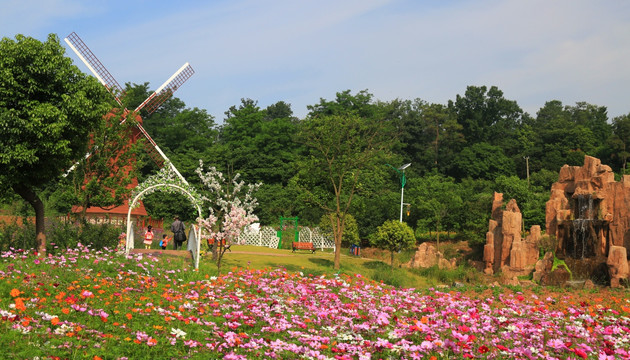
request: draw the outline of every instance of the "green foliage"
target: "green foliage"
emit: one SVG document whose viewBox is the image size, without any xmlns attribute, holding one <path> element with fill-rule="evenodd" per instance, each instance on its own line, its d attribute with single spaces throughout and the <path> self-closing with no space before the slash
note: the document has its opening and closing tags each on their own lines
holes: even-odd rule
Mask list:
<svg viewBox="0 0 630 360">
<path fill-rule="evenodd" d="M 507 174 L 511 174 L 515 172 L 515 166 L 513 161 L 505 155 L 503 148 L 491 145 L 488 143 L 483 142 L 474 144 L 463 149 L 453 163 L 452 173 L 457 175 L 458 178 L 486 179 L 491 180 L 501 175 Z"/>
<path fill-rule="evenodd" d="M 408 275 L 405 271 L 398 268 L 394 268 L 383 263 L 379 262 L 378 264 L 374 266 L 374 270 L 372 273 L 371 278 L 376 281 L 379 281 L 392 286 L 399 287 L 403 287 L 407 282 Z"/>
<path fill-rule="evenodd" d="M 391 255 L 391 265 L 393 268 L 394 262 L 394 252 L 405 250 L 415 246 L 416 242 L 415 236 L 413 231 L 406 223 L 394 220 L 388 220 L 376 229 L 378 230 L 372 240 L 372 245 L 381 249 L 389 250 Z"/>
<path fill-rule="evenodd" d="M 82 74 L 69 58 L 65 57 L 65 50 L 60 44 L 57 36 L 52 33 L 44 43 L 32 38 L 19 35 L 13 40 L 5 37 L 0 42 L 0 74 L 0 121 L 1 127 L 0 146 L 3 150 L 3 155 L 0 159 L 0 172 L 7 184 L 18 183 L 31 187 L 44 184 L 58 176 L 76 160 L 85 155 L 89 132 L 100 122 L 102 116 L 112 108 L 107 100 L 109 95 L 96 79 Z M 38 176 L 31 176 L 37 172 Z"/>
<path fill-rule="evenodd" d="M 0 222 L 0 252 L 7 251 L 12 248 L 15 249 L 28 249 L 35 248 L 36 244 L 35 239 L 35 228 L 34 223 L 28 222 L 23 225 L 19 225 L 15 223 L 10 223 Z"/>
<path fill-rule="evenodd" d="M 411 269 L 412 272 L 420 276 L 425 277 L 438 283 L 450 285 L 457 281 L 459 282 L 474 283 L 479 280 L 479 275 L 474 268 L 466 265 L 460 265 L 454 269 L 439 269 L 436 264 L 434 267 Z"/>
<path fill-rule="evenodd" d="M 501 90 L 494 86 L 489 88 L 485 87 L 468 86 L 464 96 L 457 95 L 455 101 L 449 101 L 448 107 L 456 115 L 458 123 L 462 125 L 462 132 L 468 144 L 485 142 L 507 148 L 516 134 L 516 130 L 524 113 L 515 101 L 505 99 Z"/>
<path fill-rule="evenodd" d="M 568 266 L 566 264 L 564 260 L 559 259 L 554 256 L 552 268 L 551 270 L 552 272 L 557 268 L 561 266 L 565 268 L 570 275 L 571 280 L 572 278 L 572 273 Z"/>
<path fill-rule="evenodd" d="M 409 182 L 413 184 L 413 188 L 409 190 L 408 195 L 412 205 L 412 209 L 417 209 L 418 215 L 414 218 L 418 219 L 418 224 L 425 230 L 432 230 L 436 233 L 436 237 L 439 247 L 439 235 L 441 231 L 446 230 L 454 231 L 458 230 L 459 224 L 457 217 L 463 205 L 463 201 L 460 193 L 460 185 L 455 182 L 453 178 L 446 177 L 439 174 L 432 174 L 418 179 L 410 178 Z"/>
<path fill-rule="evenodd" d="M 541 258 L 548 252 L 555 253 L 557 245 L 557 240 L 555 235 L 549 235 L 547 234 L 541 237 L 539 244 L 539 257 Z"/>
<path fill-rule="evenodd" d="M 461 196 L 466 202 L 457 216 L 461 227 L 460 233 L 463 240 L 468 240 L 470 246 L 477 255 L 476 258 L 481 259 L 483 252 L 483 246 L 485 243 L 485 234 L 488 229 L 488 223 L 491 214 L 492 198 L 494 184 L 490 181 L 484 180 L 471 180 L 467 179 L 461 182 Z"/>
<path fill-rule="evenodd" d="M 301 124 L 299 137 L 309 149 L 308 154 L 299 163 L 299 171 L 292 181 L 306 196 L 305 199 L 341 219 L 350 210 L 353 197 L 361 183 L 359 179 L 364 179 L 363 172 L 381 165 L 374 162 L 384 153 L 388 153 L 394 143 L 394 138 L 389 130 L 392 126 L 385 119 L 377 117 L 376 113 L 368 111 L 375 108 L 365 104 L 359 109 L 353 109 L 354 98 L 338 94 L 337 103 L 328 104 L 323 101 L 319 106 L 311 108 L 311 117 Z M 336 227 L 334 236 L 336 245 L 335 268 L 339 268 L 342 234 L 343 227 Z M 348 106 L 347 111 L 339 111 L 339 105 Z M 342 113 L 342 115 L 328 115 L 329 111 L 333 113 Z"/>
<path fill-rule="evenodd" d="M 558 171 L 554 171 L 547 169 L 542 169 L 538 171 L 531 174 L 530 178 L 530 182 L 531 186 L 539 187 L 537 188 L 542 189 L 546 189 L 546 190 L 550 189 L 552 184 L 558 180 Z"/>
<path fill-rule="evenodd" d="M 14 40 L 5 37 L 0 40 L 0 144 L 2 151 L 0 158 L 0 189 L 5 190 L 11 188 L 35 209 L 38 251 L 45 251 L 44 207 L 39 195 L 40 188 L 54 181 L 75 162 L 84 156 L 90 139 L 88 135 L 102 120 L 102 116 L 110 110 L 112 98 L 96 79 L 85 75 L 68 58 L 56 35 L 50 34 L 46 42 L 41 42 L 33 38 L 17 35 Z"/>
<path fill-rule="evenodd" d="M 46 230 L 47 228 L 47 252 L 56 253 L 61 249 L 76 248 L 79 243 L 90 246 L 93 249 L 101 249 L 105 248 L 114 249 L 118 243 L 118 237 L 122 231 L 120 228 L 109 224 L 95 224 L 85 223 L 81 225 L 77 223 L 62 221 L 51 217 L 47 219 Z M 27 222 L 21 226 L 15 223 L 0 223 L 0 251 L 7 251 L 11 248 L 18 249 L 29 249 L 35 247 L 35 226 L 32 222 Z"/>
<path fill-rule="evenodd" d="M 84 223 L 80 225 L 76 224 L 60 222 L 53 222 L 50 227 L 49 232 L 49 251 L 55 252 L 56 248 L 76 248 L 79 243 L 83 245 L 91 247 L 93 249 L 115 249 L 118 243 L 118 237 L 122 232 L 121 228 L 108 224 L 98 224 Z"/>
<path fill-rule="evenodd" d="M 134 142 L 130 142 L 137 122 L 132 115 L 128 115 L 126 121 L 121 123 L 122 115 L 119 110 L 108 113 L 105 121 L 100 121 L 90 134 L 90 142 L 87 152 L 89 156 L 81 157 L 73 166 L 73 170 L 60 180 L 52 197 L 57 201 L 53 205 L 61 214 L 70 212 L 72 206 L 80 206 L 83 210 L 93 206 L 104 208 L 111 208 L 122 205 L 129 196 L 131 191 L 131 184 L 138 174 L 137 153 L 143 149 L 145 145 L 144 138 Z M 83 211 L 81 217 L 86 216 Z"/>
<path fill-rule="evenodd" d="M 353 244 L 359 244 L 360 242 L 357 222 L 354 217 L 350 214 L 345 214 L 344 221 L 344 229 L 342 237 L 342 247 L 348 247 Z M 336 229 L 337 223 L 336 218 L 336 214 L 328 214 L 322 216 L 319 223 L 319 227 L 322 232 L 331 236 L 337 231 Z"/>
<path fill-rule="evenodd" d="M 503 200 L 508 201 L 515 198 L 523 216 L 525 228 L 528 228 L 536 224 L 540 225 L 545 223 L 545 204 L 549 197 L 549 189 L 544 189 L 537 186 L 528 186 L 526 179 L 521 179 L 515 176 L 508 177 L 503 175 L 497 177 L 495 191 L 503 194 Z"/>
</svg>

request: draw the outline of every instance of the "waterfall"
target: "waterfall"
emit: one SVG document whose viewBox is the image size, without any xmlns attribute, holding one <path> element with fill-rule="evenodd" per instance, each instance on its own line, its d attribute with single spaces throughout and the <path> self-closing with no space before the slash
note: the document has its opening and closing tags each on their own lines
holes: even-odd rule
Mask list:
<svg viewBox="0 0 630 360">
<path fill-rule="evenodd" d="M 588 232 L 593 223 L 593 198 L 589 195 L 577 195 L 577 203 L 575 207 L 575 218 L 573 221 L 573 257 L 576 259 L 584 259 L 586 256 L 586 251 L 588 244 Z"/>
</svg>

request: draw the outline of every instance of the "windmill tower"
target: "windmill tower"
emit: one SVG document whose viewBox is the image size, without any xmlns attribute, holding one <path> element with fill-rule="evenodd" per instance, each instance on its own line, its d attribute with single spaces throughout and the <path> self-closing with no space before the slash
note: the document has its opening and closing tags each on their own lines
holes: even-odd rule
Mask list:
<svg viewBox="0 0 630 360">
<path fill-rule="evenodd" d="M 183 182 L 188 183 L 142 126 L 142 120 L 138 114 L 141 109 L 145 109 L 149 115 L 156 111 L 184 82 L 195 73 L 190 64 L 186 63 L 134 110 L 137 122 L 129 140 L 132 143 L 143 137 L 147 140 L 147 148 L 149 156 L 161 167 L 168 163 L 174 172 Z M 124 94 L 122 87 L 102 64 L 76 33 L 72 32 L 64 40 L 91 72 L 112 95 L 120 106 L 124 109 L 121 123 L 125 121 L 130 112 L 123 104 L 120 97 Z M 124 204 L 115 208 L 106 210 L 99 207 L 90 207 L 85 211 L 91 221 L 96 223 L 111 222 L 118 225 L 122 225 L 126 218 L 129 207 L 127 199 Z M 132 214 L 136 219 L 146 217 L 147 215 L 144 205 L 140 204 L 136 209 L 132 210 Z M 130 188 L 138 185 L 137 179 L 133 179 Z M 74 212 L 82 211 L 75 208 Z"/>
</svg>

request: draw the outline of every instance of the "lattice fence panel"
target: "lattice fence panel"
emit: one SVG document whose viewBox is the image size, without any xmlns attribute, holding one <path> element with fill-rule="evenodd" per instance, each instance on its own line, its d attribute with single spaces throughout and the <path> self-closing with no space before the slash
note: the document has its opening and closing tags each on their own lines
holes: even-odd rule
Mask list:
<svg viewBox="0 0 630 360">
<path fill-rule="evenodd" d="M 271 248 L 278 248 L 279 239 L 274 229 L 270 227 L 263 227 L 260 231 L 256 232 L 252 232 L 242 233 L 238 240 L 238 244 L 242 244 L 258 246 L 263 246 Z"/>
<path fill-rule="evenodd" d="M 335 240 L 328 235 L 323 233 L 319 228 L 314 228 L 311 232 L 311 241 L 316 248 L 321 249 L 335 249 Z"/>
<path fill-rule="evenodd" d="M 307 227 L 303 227 L 299 232 L 299 241 L 302 242 L 312 242 L 312 231 Z"/>
</svg>

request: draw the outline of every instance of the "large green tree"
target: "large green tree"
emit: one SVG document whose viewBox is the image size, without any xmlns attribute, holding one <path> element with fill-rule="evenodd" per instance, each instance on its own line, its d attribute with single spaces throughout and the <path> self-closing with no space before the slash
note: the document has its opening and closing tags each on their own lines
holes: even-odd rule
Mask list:
<svg viewBox="0 0 630 360">
<path fill-rule="evenodd" d="M 106 113 L 111 109 L 110 96 L 96 80 L 83 74 L 65 54 L 65 49 L 60 45 L 58 36 L 50 34 L 45 42 L 18 34 L 15 39 L 3 38 L 0 42 L 0 117 L 0 180 L 2 188 L 10 188 L 32 206 L 35 212 L 37 250 L 44 253 L 46 244 L 44 206 L 38 192 L 48 183 L 57 179 L 76 161 L 86 153 L 90 133 Z"/>
<path fill-rule="evenodd" d="M 336 247 L 334 261 L 335 270 L 340 268 L 340 254 L 346 218 L 364 170 L 373 167 L 383 165 L 374 163 L 374 159 L 379 158 L 378 154 L 387 151 L 391 148 L 392 140 L 389 133 L 386 129 L 386 122 L 370 118 L 363 118 L 354 114 L 345 115 L 316 115 L 304 121 L 300 136 L 310 150 L 309 154 L 300 164 L 300 170 L 295 180 L 305 193 L 310 201 L 318 205 L 328 213 L 333 214 L 333 228 Z"/>
<path fill-rule="evenodd" d="M 515 101 L 504 98 L 503 92 L 495 86 L 488 88 L 484 86 L 468 86 L 464 96 L 457 95 L 455 101 L 449 101 L 448 106 L 462 126 L 462 132 L 468 144 L 473 144 L 477 142 L 487 142 L 493 145 L 499 145 L 508 146 L 515 133 L 523 115 L 523 111 Z"/>
<path fill-rule="evenodd" d="M 457 223 L 455 215 L 459 212 L 463 205 L 463 201 L 460 195 L 460 188 L 459 184 L 455 182 L 453 178 L 443 176 L 439 174 L 432 174 L 418 179 L 413 179 L 409 181 L 415 183 L 414 190 L 409 192 L 409 198 L 414 209 L 418 209 L 421 224 L 431 229 L 435 230 L 437 246 L 439 250 L 440 232 L 444 230 L 456 230 Z"/>
</svg>

